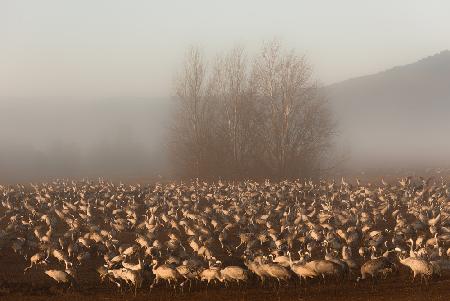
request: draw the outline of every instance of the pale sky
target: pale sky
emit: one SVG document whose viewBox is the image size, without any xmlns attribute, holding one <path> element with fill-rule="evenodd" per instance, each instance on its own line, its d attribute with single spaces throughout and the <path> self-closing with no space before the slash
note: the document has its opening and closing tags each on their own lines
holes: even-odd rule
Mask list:
<svg viewBox="0 0 450 301">
<path fill-rule="evenodd" d="M 184 56 L 186 48 L 191 45 L 200 45 L 209 57 L 237 45 L 245 46 L 249 54 L 259 48 L 264 40 L 280 39 L 287 48 L 294 48 L 308 57 L 315 70 L 315 78 L 326 84 L 376 72 L 398 65 L 405 64 L 450 48 L 450 1 L 379 0 L 375 1 L 352 0 L 330 1 L 241 1 L 186 0 L 182 1 L 94 0 L 0 0 L 0 101 L 15 99 L 77 101 L 120 97 L 170 97 L 174 75 Z"/>
</svg>

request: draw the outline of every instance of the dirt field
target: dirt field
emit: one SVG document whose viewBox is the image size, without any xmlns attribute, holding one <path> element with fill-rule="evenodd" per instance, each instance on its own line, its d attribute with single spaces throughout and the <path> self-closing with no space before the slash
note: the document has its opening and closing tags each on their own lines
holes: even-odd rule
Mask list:
<svg viewBox="0 0 450 301">
<path fill-rule="evenodd" d="M 440 278 L 432 279 L 428 285 L 421 284 L 419 280 L 412 284 L 409 271 L 402 267 L 399 274 L 375 283 L 371 281 L 358 282 L 354 280 L 357 275 L 353 275 L 353 279 L 338 283 L 330 281 L 323 283 L 316 280 L 300 285 L 292 282 L 287 286 L 279 287 L 273 283 L 264 287 L 258 282 L 253 279 L 244 287 L 209 287 L 196 285 L 191 292 L 176 292 L 162 285 L 150 291 L 148 282 L 143 285 L 134 298 L 134 292 L 128 289 L 121 292 L 114 286 L 110 284 L 99 285 L 99 277 L 94 269 L 104 263 L 101 258 L 93 256 L 89 262 L 76 268 L 78 284 L 76 288 L 67 290 L 61 286 L 56 286 L 52 280 L 44 274 L 44 267 L 34 267 L 25 274 L 23 272 L 29 260 L 24 261 L 24 257 L 13 252 L 9 240 L 4 240 L 4 246 L 0 245 L 0 301 L 27 300 L 62 300 L 66 301 L 79 300 L 161 300 L 208 301 L 237 300 L 241 301 L 288 300 L 343 300 L 402 300 L 407 301 L 422 300 L 431 301 L 435 300 L 450 301 L 450 273 L 445 274 Z M 135 238 L 134 233 L 128 232 L 122 232 L 118 237 L 122 242 L 129 243 Z M 61 268 L 61 264 L 51 260 L 47 269 Z M 7 227 L 8 220 L 4 219 L 0 224 L 0 229 Z M 55 228 L 55 233 L 61 236 L 60 232 L 65 230 Z M 240 241 L 234 241 L 232 245 L 237 246 Z M 226 262 L 227 265 L 238 264 L 234 262 Z M 391 228 L 395 225 L 387 225 Z"/>
<path fill-rule="evenodd" d="M 342 283 L 325 283 L 315 282 L 302 285 L 292 283 L 288 286 L 279 288 L 274 283 L 262 288 L 258 282 L 250 282 L 247 287 L 213 288 L 197 287 L 190 292 L 174 291 L 163 286 L 150 291 L 147 286 L 141 289 L 135 298 L 132 291 L 128 290 L 121 292 L 114 287 L 106 285 L 100 287 L 93 283 L 83 285 L 81 289 L 67 289 L 55 286 L 51 282 L 43 281 L 36 282 L 32 280 L 28 282 L 25 278 L 18 282 L 7 280 L 7 275 L 2 270 L 2 287 L 0 291 L 0 301 L 30 300 L 81 300 L 85 301 L 94 300 L 182 300 L 186 301 L 193 300 L 211 300 L 215 301 L 230 300 L 246 301 L 255 300 L 261 301 L 268 300 L 363 300 L 406 300 L 410 301 L 419 300 L 439 300 L 446 301 L 450 300 L 450 277 L 433 280 L 427 285 L 418 281 L 412 283 L 410 277 L 402 271 L 401 275 L 374 283 L 370 281 L 362 282 L 346 281 Z"/>
<path fill-rule="evenodd" d="M 216 301 L 227 300 L 321 300 L 443 300 L 450 300 L 450 280 L 443 280 L 432 283 L 428 286 L 401 282 L 402 281 L 386 282 L 373 286 L 369 284 L 359 284 L 347 283 L 338 285 L 332 284 L 325 287 L 319 284 L 310 285 L 306 288 L 292 286 L 280 289 L 262 288 L 213 288 L 197 290 L 190 293 L 185 293 L 169 291 L 163 288 L 156 289 L 151 292 L 141 290 L 135 298 L 132 292 L 118 292 L 114 289 L 98 288 L 89 290 L 64 292 L 60 289 L 52 288 L 45 288 L 41 290 L 33 289 L 26 292 L 16 292 L 18 288 L 3 289 L 0 300 L 117 300 L 212 300 Z"/>
<path fill-rule="evenodd" d="M 0 254 L 0 301 L 30 300 L 81 300 L 85 301 L 92 300 L 181 300 L 185 301 L 194 300 L 211 300 L 215 301 L 230 300 L 248 301 L 255 300 L 259 301 L 270 300 L 363 300 L 412 300 L 439 300 L 446 301 L 450 300 L 450 274 L 445 274 L 440 278 L 431 280 L 428 285 L 419 281 L 412 283 L 410 274 L 406 269 L 402 268 L 399 274 L 385 280 L 381 280 L 376 283 L 370 281 L 358 282 L 350 280 L 339 283 L 330 282 L 322 283 L 315 281 L 300 285 L 293 282 L 287 287 L 278 288 L 274 283 L 262 288 L 260 283 L 254 280 L 250 281 L 246 287 L 232 287 L 228 288 L 216 287 L 195 286 L 191 292 L 175 292 L 163 285 L 150 291 L 147 283 L 138 292 L 137 297 L 133 296 L 134 292 L 127 290 L 121 292 L 114 286 L 107 284 L 99 286 L 95 268 L 101 262 L 94 260 L 89 266 L 80 268 L 78 276 L 78 288 L 67 290 L 54 284 L 52 280 L 45 276 L 41 267 L 31 269 L 24 275 L 23 271 L 25 264 L 23 258 L 7 249 L 3 249 Z"/>
</svg>

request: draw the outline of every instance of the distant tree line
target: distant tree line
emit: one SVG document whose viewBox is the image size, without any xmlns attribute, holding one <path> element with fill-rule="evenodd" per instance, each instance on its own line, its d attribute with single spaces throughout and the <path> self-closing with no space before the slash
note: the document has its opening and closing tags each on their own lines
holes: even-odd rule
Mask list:
<svg viewBox="0 0 450 301">
<path fill-rule="evenodd" d="M 334 127 L 326 100 L 320 95 L 318 85 L 313 81 L 311 67 L 303 56 L 299 56 L 292 50 L 286 53 L 278 42 L 271 42 L 264 45 L 258 55 L 249 61 L 242 47 L 233 49 L 207 66 L 205 59 L 197 47 L 189 49 L 183 67 L 176 81 L 176 112 L 174 113 L 169 150 L 174 168 L 177 175 L 184 178 L 198 177 L 207 179 L 280 178 L 310 177 L 321 168 L 321 160 L 330 148 Z"/>
</svg>

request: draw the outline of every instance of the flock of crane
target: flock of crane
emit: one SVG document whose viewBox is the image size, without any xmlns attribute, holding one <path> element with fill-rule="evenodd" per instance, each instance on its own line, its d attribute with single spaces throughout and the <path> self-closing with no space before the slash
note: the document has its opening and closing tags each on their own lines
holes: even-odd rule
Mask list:
<svg viewBox="0 0 450 301">
<path fill-rule="evenodd" d="M 443 180 L 406 177 L 391 183 L 369 184 L 326 181 L 241 182 L 235 183 L 204 183 L 199 181 L 141 186 L 110 183 L 102 180 L 77 182 L 62 180 L 36 185 L 0 186 L 0 255 L 24 258 L 24 274 L 34 272 L 67 286 L 83 284 L 83 275 L 78 271 L 84 266 L 96 273 L 98 282 L 136 290 L 140 288 L 167 287 L 181 289 L 212 285 L 253 285 L 271 283 L 275 286 L 287 284 L 298 279 L 303 282 L 315 279 L 321 283 L 340 280 L 362 281 L 368 279 L 395 277 L 403 265 L 420 282 L 444 275 L 450 268 L 450 187 Z"/>
</svg>

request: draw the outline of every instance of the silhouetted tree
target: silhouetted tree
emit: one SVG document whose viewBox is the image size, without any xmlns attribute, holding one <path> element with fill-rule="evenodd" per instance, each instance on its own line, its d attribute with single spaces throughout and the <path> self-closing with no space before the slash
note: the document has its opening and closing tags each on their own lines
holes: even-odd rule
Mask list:
<svg viewBox="0 0 450 301">
<path fill-rule="evenodd" d="M 312 72 L 304 57 L 297 56 L 294 51 L 283 53 L 280 46 L 276 41 L 265 45 L 261 53 L 255 62 L 252 76 L 252 80 L 258 101 L 262 107 L 261 112 L 266 116 L 266 122 L 261 125 L 265 130 L 264 138 L 267 149 L 265 161 L 270 168 L 270 175 L 277 177 L 289 177 L 308 176 L 319 163 L 320 158 L 330 145 L 330 139 L 333 133 L 333 127 L 329 111 L 324 100 L 319 94 L 317 86 L 312 80 L 311 76 Z"/>
<path fill-rule="evenodd" d="M 198 48 L 191 48 L 187 53 L 183 70 L 178 79 L 176 85 L 176 92 L 178 104 L 175 120 L 172 131 L 171 151 L 178 170 L 182 175 L 191 176 L 205 176 L 208 171 L 208 153 L 211 149 L 208 147 L 210 132 L 208 125 L 208 118 L 212 116 L 208 112 L 208 99 L 205 95 L 206 81 L 206 70 L 204 60 Z"/>
<path fill-rule="evenodd" d="M 207 72 L 205 62 L 198 49 L 192 48 L 188 52 L 183 71 L 177 81 L 177 93 L 178 109 L 175 116 L 170 147 L 175 168 L 178 174 L 185 177 L 220 178 L 236 179 L 241 178 L 261 178 L 265 177 L 286 178 L 309 176 L 320 166 L 321 159 L 329 148 L 333 132 L 333 126 L 327 104 L 312 78 L 312 71 L 304 57 L 297 56 L 293 50 L 285 54 L 277 42 L 265 44 L 260 54 L 253 61 L 253 65 L 249 65 L 242 48 L 236 48 L 216 60 L 211 71 Z"/>
</svg>

